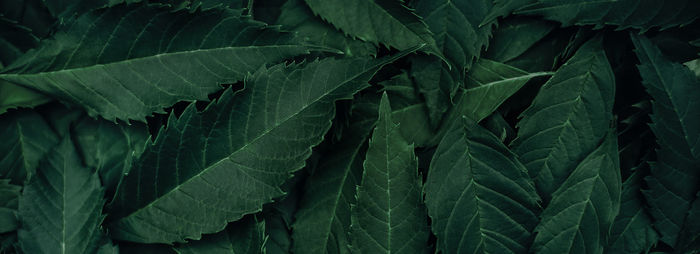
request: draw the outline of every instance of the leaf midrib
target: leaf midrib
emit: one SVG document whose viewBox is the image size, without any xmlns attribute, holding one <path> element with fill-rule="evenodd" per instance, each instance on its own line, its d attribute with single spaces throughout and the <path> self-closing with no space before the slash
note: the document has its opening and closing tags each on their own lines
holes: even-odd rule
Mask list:
<svg viewBox="0 0 700 254">
<path fill-rule="evenodd" d="M 167 196 L 176 191 L 182 186 L 187 184 L 194 179 L 200 178 L 202 174 L 209 171 L 211 168 L 215 168 L 219 164 L 229 159 L 232 155 L 245 150 L 250 145 L 257 142 L 261 138 L 265 136 L 299 114 L 322 99 L 326 97 L 334 91 L 346 84 L 354 80 L 363 75 L 368 71 L 384 64 L 380 62 L 369 68 L 364 68 L 364 71 L 358 72 L 357 74 L 350 77 L 341 82 L 336 86 L 326 92 L 298 110 L 298 111 L 283 119 L 274 126 L 263 132 L 246 144 L 239 148 L 229 153 L 229 155 L 202 169 L 200 172 L 179 184 L 164 194 L 148 203 L 146 206 L 136 209 L 132 212 L 126 214 L 115 221 L 115 223 L 131 216 L 145 209 L 149 209 L 162 198 Z M 291 73 L 302 70 L 297 69 Z"/>
</svg>

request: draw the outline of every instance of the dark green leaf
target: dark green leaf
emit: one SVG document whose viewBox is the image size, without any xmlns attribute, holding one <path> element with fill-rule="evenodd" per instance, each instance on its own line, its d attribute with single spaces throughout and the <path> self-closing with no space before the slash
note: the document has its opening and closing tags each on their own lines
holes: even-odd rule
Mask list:
<svg viewBox="0 0 700 254">
<path fill-rule="evenodd" d="M 21 110 L 10 112 L 0 116 L 0 140 L 4 140 L 0 144 L 0 177 L 10 179 L 13 184 L 22 184 L 33 175 L 38 163 L 53 146 L 58 143 L 58 139 L 52 129 L 42 117 L 34 111 L 26 110 Z"/>
<path fill-rule="evenodd" d="M 526 167 L 545 203 L 584 158 L 596 149 L 605 136 L 612 123 L 612 110 L 615 87 L 615 82 L 612 71 L 602 47 L 602 39 L 595 39 L 585 43 L 570 60 L 566 62 L 540 90 L 531 106 L 522 113 L 522 119 L 518 124 L 518 136 L 511 145 Z"/>
<path fill-rule="evenodd" d="M 379 108 L 379 117 L 371 137 L 363 165 L 364 169 L 361 182 L 357 189 L 357 204 L 352 205 L 350 234 L 352 241 L 352 248 L 360 253 L 424 253 L 428 251 L 428 240 L 429 232 L 425 207 L 423 206 L 421 193 L 422 185 L 418 174 L 417 160 L 413 151 L 414 147 L 403 138 L 399 130 L 399 125 L 392 121 L 392 112 L 386 92 L 382 97 Z"/>
<path fill-rule="evenodd" d="M 437 237 L 437 249 L 443 253 L 526 253 L 532 240 L 532 231 L 537 223 L 538 202 L 539 198 L 525 168 L 518 160 L 514 153 L 510 151 L 493 135 L 468 118 L 463 117 L 461 121 L 455 122 L 439 144 L 431 163 L 424 191 L 426 204 L 432 223 L 432 231 Z"/>
<path fill-rule="evenodd" d="M 19 201 L 19 212 L 21 216 L 21 227 L 18 231 L 19 242 L 22 249 L 25 253 L 94 253 L 99 248 L 99 244 L 103 236 L 100 227 L 103 218 L 102 209 L 105 201 L 103 197 L 104 193 L 99 180 L 97 173 L 83 165 L 70 138 L 66 137 L 42 159 L 37 169 L 37 173 L 24 189 Z"/>
<path fill-rule="evenodd" d="M 163 7 L 144 5 L 120 6 L 87 13 L 72 22 L 49 39 L 43 41 L 41 47 L 28 53 L 2 71 L 0 78 L 38 90 L 59 99 L 85 107 L 91 117 L 98 114 L 109 120 L 120 119 L 134 119 L 144 121 L 144 117 L 182 100 L 208 100 L 207 95 L 221 89 L 220 84 L 231 83 L 242 80 L 246 73 L 253 72 L 264 64 L 278 62 L 290 57 L 306 53 L 311 48 L 297 44 L 291 35 L 245 17 L 239 17 L 240 11 L 225 9 L 189 12 L 185 10 L 173 12 Z"/>
<path fill-rule="evenodd" d="M 121 184 L 111 208 L 112 213 L 110 227 L 114 238 L 140 242 L 182 242 L 186 238 L 199 239 L 201 234 L 219 232 L 229 222 L 240 219 L 243 215 L 260 211 L 263 205 L 284 194 L 279 187 L 295 171 L 303 167 L 312 147 L 319 143 L 329 127 L 334 114 L 334 101 L 349 97 L 366 86 L 367 82 L 380 67 L 408 53 L 404 52 L 391 58 L 377 59 L 326 59 L 305 64 L 277 65 L 270 68 L 262 68 L 246 79 L 246 88 L 237 94 L 227 90 L 218 101 L 211 104 L 201 113 L 196 112 L 194 105 L 190 105 L 178 119 L 171 115 L 166 129 L 161 130 L 154 143 L 148 144 L 144 152 Z M 181 209 L 184 204 L 189 209 Z"/>
<path fill-rule="evenodd" d="M 658 241 L 659 235 L 652 226 L 653 222 L 645 207 L 644 200 L 641 191 L 641 186 L 643 178 L 638 167 L 635 172 L 623 183 L 622 188 L 620 213 L 616 217 L 610 233 L 609 243 L 605 250 L 606 253 L 647 253 L 652 246 Z"/>
<path fill-rule="evenodd" d="M 262 253 L 263 247 L 263 243 L 265 239 L 265 221 L 259 221 L 253 216 L 249 216 L 241 220 L 230 224 L 226 229 L 216 234 L 204 236 L 201 240 L 193 241 L 174 248 L 180 254 L 225 254 L 229 253 L 244 254 L 257 254 Z"/>
<path fill-rule="evenodd" d="M 601 253 L 605 245 L 614 219 L 620 209 L 621 189 L 621 180 L 617 147 L 617 138 L 612 129 L 597 149 L 591 153 L 580 163 L 576 167 L 556 191 L 552 195 L 552 199 L 541 215 L 541 221 L 535 230 L 537 234 L 531 250 L 536 253 Z"/>
<path fill-rule="evenodd" d="M 659 231 L 662 241 L 672 246 L 676 245 L 679 232 L 686 226 L 694 227 L 700 225 L 689 225 L 685 222 L 687 213 L 700 188 L 700 131 L 700 83 L 688 69 L 679 63 L 674 63 L 666 59 L 661 53 L 649 40 L 644 37 L 633 35 L 632 40 L 635 46 L 637 55 L 641 63 L 638 67 L 645 87 L 653 99 L 652 103 L 651 128 L 657 139 L 659 147 L 656 151 L 657 161 L 651 164 L 651 175 L 645 179 L 649 187 L 644 193 L 651 208 L 650 212 L 656 221 L 654 225 Z"/>
</svg>

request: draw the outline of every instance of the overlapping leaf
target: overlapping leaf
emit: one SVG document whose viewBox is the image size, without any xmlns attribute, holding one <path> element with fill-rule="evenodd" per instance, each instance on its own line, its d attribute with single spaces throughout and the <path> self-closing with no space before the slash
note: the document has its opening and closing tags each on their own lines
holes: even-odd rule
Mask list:
<svg viewBox="0 0 700 254">
<path fill-rule="evenodd" d="M 352 249 L 360 253 L 420 253 L 428 251 L 428 239 L 429 233 L 425 208 L 422 203 L 422 197 L 421 193 L 422 185 L 418 174 L 417 161 L 412 146 L 401 135 L 398 124 L 392 121 L 392 112 L 388 97 L 384 94 L 381 100 L 379 108 L 379 117 L 371 137 L 363 165 L 364 169 L 361 182 L 357 189 L 357 204 L 352 205 L 350 234 L 352 241 Z"/>
<path fill-rule="evenodd" d="M 538 202 L 539 198 L 525 168 L 518 160 L 514 153 L 508 150 L 497 138 L 468 118 L 464 118 L 460 121 L 455 123 L 439 144 L 431 163 L 425 186 L 425 200 L 431 220 L 433 233 L 437 236 L 437 250 L 443 253 L 527 253 L 532 239 L 532 231 L 537 224 Z"/>
<path fill-rule="evenodd" d="M 279 187 L 292 173 L 302 167 L 313 146 L 319 143 L 330 126 L 336 100 L 346 98 L 367 86 L 367 82 L 380 67 L 409 52 L 389 58 L 377 59 L 325 59 L 302 65 L 277 65 L 269 69 L 263 67 L 246 80 L 246 89 L 235 94 L 228 89 L 219 100 L 200 113 L 196 112 L 194 105 L 189 106 L 178 120 L 171 116 L 166 129 L 161 130 L 154 143 L 148 145 L 121 184 L 111 208 L 112 215 L 110 225 L 114 237 L 128 241 L 166 243 L 182 241 L 186 238 L 198 239 L 201 234 L 218 232 L 229 222 L 261 210 L 262 205 L 283 194 Z"/>
<path fill-rule="evenodd" d="M 290 34 L 240 16 L 240 12 L 225 8 L 191 12 L 187 10 L 173 11 L 161 6 L 140 4 L 127 6 L 121 5 L 88 13 L 71 22 L 35 50 L 31 51 L 3 70 L 0 78 L 41 91 L 53 97 L 82 106 L 92 115 L 98 114 L 107 119 L 135 119 L 140 120 L 181 100 L 208 100 L 207 95 L 220 89 L 220 84 L 241 81 L 246 73 L 255 71 L 260 65 L 279 62 L 284 59 L 309 52 L 309 47 L 300 45 Z"/>
<path fill-rule="evenodd" d="M 651 207 L 651 214 L 656 219 L 655 226 L 661 235 L 661 241 L 673 246 L 677 243 L 678 235 L 683 227 L 693 228 L 700 225 L 689 225 L 685 222 L 687 213 L 699 190 L 700 174 L 700 131 L 700 83 L 688 69 L 679 63 L 674 63 L 666 59 L 658 49 L 646 37 L 632 36 L 632 40 L 635 46 L 637 55 L 641 63 L 638 67 L 645 87 L 653 99 L 651 118 L 653 122 L 650 126 L 656 137 L 659 147 L 656 151 L 657 161 L 651 165 L 651 175 L 645 179 L 649 188 L 644 194 Z"/>
<path fill-rule="evenodd" d="M 318 168 L 307 181 L 300 207 L 295 216 L 296 220 L 293 225 L 294 253 L 349 253 L 349 241 L 348 234 L 350 227 L 350 205 L 356 202 L 356 186 L 360 184 L 362 173 L 362 163 L 366 146 L 366 141 L 376 120 L 376 113 L 365 112 L 360 103 L 352 112 L 351 124 L 343 134 L 341 141 L 332 146 L 338 147 L 319 161 Z M 372 110 L 377 109 L 370 106 Z"/>
<path fill-rule="evenodd" d="M 540 15 L 547 19 L 560 22 L 563 26 L 580 25 L 595 25 L 600 28 L 604 25 L 614 25 L 616 29 L 637 28 L 645 30 L 656 27 L 663 29 L 687 24 L 698 18 L 697 14 L 700 10 L 700 2 L 692 0 L 538 0 L 537 2 L 517 11 L 516 14 Z"/>
<path fill-rule="evenodd" d="M 66 137 L 55 148 L 51 150 L 38 166 L 37 173 L 25 187 L 19 201 L 19 212 L 21 216 L 21 227 L 18 231 L 19 244 L 25 253 L 96 253 L 103 236 L 100 225 L 103 219 L 102 210 L 104 203 L 103 190 L 96 172 L 84 166 L 70 138 Z"/>
<path fill-rule="evenodd" d="M 643 178 L 638 169 L 622 184 L 621 204 L 620 212 L 615 219 L 610 235 L 609 243 L 605 250 L 606 253 L 647 253 L 652 246 L 658 241 L 659 235 L 652 226 L 653 220 L 646 210 L 643 197 L 641 191 L 641 186 Z"/>
<path fill-rule="evenodd" d="M 591 153 L 581 162 L 577 166 L 560 187 L 552 195 L 552 199 L 541 215 L 541 220 L 535 230 L 537 234 L 531 250 L 536 253 L 602 253 L 603 248 L 606 244 L 612 223 L 620 208 L 621 194 L 621 182 L 616 134 L 611 130 L 597 149 Z"/>
<path fill-rule="evenodd" d="M 332 48 L 342 51 L 349 56 L 364 56 L 376 54 L 376 47 L 370 43 L 354 39 L 348 37 L 342 32 L 336 29 L 331 25 L 326 23 L 320 18 L 314 15 L 303 0 L 288 0 L 281 8 L 281 12 L 276 23 L 283 26 L 283 28 L 298 32 L 298 35 L 307 39 L 315 44 Z"/>
<path fill-rule="evenodd" d="M 56 135 L 49 125 L 40 115 L 35 112 L 27 110 L 21 110 L 8 113 L 0 116 L 0 140 L 4 140 L 0 144 L 0 177 L 11 180 L 13 184 L 22 184 L 32 176 L 39 162 L 44 156 L 58 141 Z"/>
<path fill-rule="evenodd" d="M 175 248 L 176 252 L 180 254 L 228 254 L 232 253 L 239 254 L 258 254 L 263 252 L 263 244 L 265 240 L 265 221 L 259 221 L 253 217 L 249 217 L 231 224 L 224 230 L 216 234 L 204 236 L 201 240 L 193 241 Z"/>
<path fill-rule="evenodd" d="M 523 112 L 522 119 L 518 124 L 518 137 L 512 144 L 514 150 L 528 169 L 530 175 L 534 180 L 537 188 L 544 201 L 548 201 L 552 194 L 564 181 L 574 168 L 600 144 L 612 122 L 612 110 L 615 87 L 615 83 L 612 71 L 602 47 L 602 39 L 594 39 L 583 45 L 570 60 L 566 62 L 540 90 L 530 107 Z"/>
<path fill-rule="evenodd" d="M 18 206 L 18 198 L 20 194 L 21 186 L 15 185 L 10 183 L 9 179 L 0 179 L 0 234 L 10 232 L 15 230 L 19 225 L 16 214 Z"/>
<path fill-rule="evenodd" d="M 438 48 L 426 24 L 413 11 L 406 7 L 398 0 L 377 1 L 371 0 L 305 0 L 308 5 L 314 13 L 348 35 L 377 45 L 381 44 L 401 50 L 405 50 L 417 46 L 426 45 L 423 50 L 444 59 L 442 51 Z"/>
</svg>

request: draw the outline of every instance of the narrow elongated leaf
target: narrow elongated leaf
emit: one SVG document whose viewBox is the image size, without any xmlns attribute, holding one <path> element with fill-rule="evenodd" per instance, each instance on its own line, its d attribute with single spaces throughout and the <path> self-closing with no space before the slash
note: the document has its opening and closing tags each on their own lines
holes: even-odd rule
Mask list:
<svg viewBox="0 0 700 254">
<path fill-rule="evenodd" d="M 43 41 L 39 48 L 29 52 L 11 66 L 3 69 L 0 78 L 38 90 L 59 99 L 83 106 L 91 116 L 98 114 L 109 120 L 117 118 L 142 120 L 154 112 L 163 112 L 163 108 L 182 100 L 208 100 L 207 95 L 221 89 L 220 84 L 241 81 L 246 73 L 253 72 L 265 63 L 275 63 L 287 58 L 309 52 L 309 47 L 298 45 L 291 35 L 244 17 L 240 17 L 240 12 L 224 8 L 193 12 L 182 10 L 174 12 L 165 7 L 142 5 L 121 5 L 85 14 L 60 30 L 50 39 Z"/>
<path fill-rule="evenodd" d="M 305 0 L 308 5 L 314 13 L 348 35 L 377 45 L 381 44 L 401 50 L 405 50 L 420 45 L 428 45 L 423 50 L 444 59 L 442 52 L 437 46 L 427 26 L 420 17 L 397 0 L 376 1 L 372 0 Z"/>
<path fill-rule="evenodd" d="M 360 184 L 362 173 L 362 164 L 366 147 L 366 141 L 376 120 L 376 113 L 370 114 L 363 112 L 364 108 L 359 105 L 352 112 L 351 124 L 339 142 L 333 145 L 334 149 L 331 153 L 324 156 L 319 163 L 318 168 L 307 180 L 303 197 L 293 225 L 293 247 L 294 253 L 349 253 L 349 241 L 347 233 L 350 228 L 350 205 L 356 202 L 356 186 Z"/>
<path fill-rule="evenodd" d="M 651 175 L 645 179 L 649 189 L 644 192 L 646 198 L 651 208 L 650 212 L 656 221 L 655 226 L 659 231 L 662 241 L 672 246 L 676 245 L 679 233 L 684 226 L 687 213 L 700 188 L 700 131 L 700 83 L 689 70 L 679 63 L 674 63 L 666 59 L 658 49 L 646 37 L 632 36 L 632 40 L 635 46 L 637 55 L 641 63 L 638 67 L 645 87 L 653 99 L 651 118 L 653 122 L 650 126 L 656 137 L 659 147 L 656 152 L 657 161 L 651 165 Z"/>
<path fill-rule="evenodd" d="M 193 241 L 175 248 L 175 251 L 180 254 L 228 254 L 232 253 L 239 254 L 257 254 L 262 253 L 263 247 L 263 243 L 265 239 L 265 221 L 259 221 L 252 216 L 250 216 L 239 221 L 230 224 L 226 229 L 221 232 L 211 235 L 204 236 L 201 240 Z"/>
<path fill-rule="evenodd" d="M 422 253 L 428 251 L 428 239 L 429 233 L 425 208 L 422 203 L 421 191 L 422 187 L 421 180 L 418 175 L 417 160 L 413 151 L 414 147 L 401 137 L 398 124 L 392 121 L 392 113 L 388 98 L 385 93 L 380 101 L 378 121 L 370 139 L 366 157 L 363 164 L 364 169 L 361 183 L 357 188 L 357 204 L 352 206 L 351 213 L 351 231 L 352 247 L 360 253 Z"/>
<path fill-rule="evenodd" d="M 426 204 L 432 223 L 432 231 L 437 237 L 437 249 L 443 253 L 526 253 L 532 240 L 532 231 L 537 224 L 538 198 L 533 184 L 527 175 L 526 169 L 498 138 L 472 120 L 466 117 L 455 123 L 439 144 L 431 163 L 424 191 Z"/>
<path fill-rule="evenodd" d="M 303 0 L 288 0 L 281 8 L 281 13 L 277 21 L 285 29 L 298 32 L 298 36 L 306 38 L 315 44 L 332 48 L 339 50 L 350 56 L 364 56 L 376 54 L 376 47 L 369 42 L 365 42 L 348 37 L 342 32 L 336 29 L 331 25 L 325 22 L 320 18 L 315 16 Z"/>
<path fill-rule="evenodd" d="M 505 63 L 516 58 L 532 47 L 536 43 L 552 32 L 557 27 L 555 23 L 536 19 L 528 17 L 514 17 L 503 20 L 499 23 L 498 28 L 494 30 L 492 42 L 488 49 L 484 54 L 483 57 L 500 62 Z"/>
<path fill-rule="evenodd" d="M 54 145 L 58 143 L 58 139 L 55 134 L 47 123 L 40 115 L 33 111 L 27 110 L 21 110 L 8 113 L 0 116 L 0 140 L 4 140 L 0 144 L 0 177 L 10 179 L 13 184 L 22 184 L 29 179 L 36 169 L 39 162 L 44 156 Z"/>
<path fill-rule="evenodd" d="M 459 121 L 463 115 L 478 122 L 490 115 L 506 100 L 516 92 L 531 79 L 536 77 L 550 75 L 552 74 L 548 72 L 541 72 L 529 73 L 511 66 L 482 58 L 478 60 L 468 74 L 466 83 L 468 89 L 461 89 L 455 97 L 456 103 L 449 111 L 437 134 L 432 139 L 430 144 L 437 144 L 450 128 L 454 122 Z"/>
<path fill-rule="evenodd" d="M 517 11 L 516 14 L 540 15 L 547 19 L 560 22 L 563 26 L 580 25 L 595 25 L 598 29 L 605 25 L 614 25 L 616 29 L 637 28 L 645 30 L 656 27 L 663 29 L 687 24 L 698 18 L 697 14 L 700 10 L 700 2 L 692 0 L 538 0 L 537 2 Z"/>
<path fill-rule="evenodd" d="M 171 115 L 166 129 L 161 130 L 154 143 L 148 144 L 142 156 L 136 160 L 132 169 L 122 182 L 111 208 L 110 230 L 115 238 L 140 242 L 181 242 L 186 238 L 199 239 L 201 234 L 219 232 L 229 222 L 240 219 L 243 215 L 260 211 L 263 205 L 284 194 L 279 187 L 295 171 L 303 167 L 312 147 L 319 143 L 329 127 L 334 114 L 334 101 L 350 97 L 356 92 L 367 86 L 366 82 L 382 66 L 410 52 L 405 52 L 390 58 L 372 60 L 363 58 L 342 60 L 326 59 L 301 66 L 297 64 L 287 66 L 281 64 L 268 69 L 263 67 L 246 80 L 246 87 L 242 92 L 234 94 L 228 89 L 219 100 L 199 114 L 191 104 L 177 120 Z"/>
<path fill-rule="evenodd" d="M 611 130 L 600 146 L 583 160 L 568 177 L 561 187 L 553 193 L 551 202 L 542 213 L 540 222 L 535 230 L 537 234 L 532 247 L 533 253 L 602 253 L 612 224 L 620 208 L 621 192 L 621 181 L 616 134 Z"/>
<path fill-rule="evenodd" d="M 21 227 L 18 232 L 20 246 L 25 253 L 94 253 L 98 248 L 103 235 L 99 228 L 103 218 L 101 211 L 104 204 L 103 191 L 97 173 L 90 169 L 83 166 L 78 154 L 70 138 L 66 136 L 54 150 L 53 148 L 40 163 L 36 174 L 24 189 L 19 201 L 19 211 L 21 215 Z"/>
<path fill-rule="evenodd" d="M 107 196 L 112 196 L 121 177 L 128 171 L 134 158 L 141 154 L 149 136 L 147 128 L 143 123 L 135 123 L 128 125 L 122 122 L 117 124 L 101 119 L 94 119 L 85 117 L 75 124 L 74 130 L 76 142 L 79 149 L 84 158 L 86 165 L 97 170 L 107 191 Z"/>
<path fill-rule="evenodd" d="M 583 45 L 570 60 L 565 63 L 541 89 L 530 107 L 522 113 L 522 119 L 518 124 L 518 137 L 511 144 L 533 178 L 540 195 L 546 203 L 553 193 L 581 161 L 594 150 L 605 136 L 611 123 L 615 84 L 613 74 L 602 47 L 602 40 L 594 39 Z"/>
<path fill-rule="evenodd" d="M 468 111 L 459 110 L 461 113 L 477 121 L 480 121 L 492 113 L 507 99 L 515 93 L 531 79 L 537 77 L 551 75 L 554 73 L 548 72 L 541 72 L 529 73 L 511 66 L 497 62 L 482 58 L 476 63 L 467 76 L 466 89 L 460 103 L 457 107 L 463 108 Z"/>
<path fill-rule="evenodd" d="M 641 190 L 641 186 L 643 178 L 638 169 L 622 184 L 621 205 L 620 212 L 615 219 L 610 235 L 609 245 L 605 250 L 606 253 L 647 253 L 652 246 L 658 241 L 659 235 L 652 226 L 652 219 L 646 210 Z"/>
</svg>

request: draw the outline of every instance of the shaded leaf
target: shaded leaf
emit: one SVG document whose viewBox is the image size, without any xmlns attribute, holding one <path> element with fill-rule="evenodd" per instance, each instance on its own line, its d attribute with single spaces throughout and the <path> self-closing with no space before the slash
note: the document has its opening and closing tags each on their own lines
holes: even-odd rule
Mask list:
<svg viewBox="0 0 700 254">
<path fill-rule="evenodd" d="M 299 37 L 305 38 L 316 45 L 320 45 L 339 50 L 350 56 L 361 56 L 376 55 L 376 47 L 370 43 L 365 42 L 348 37 L 342 32 L 338 30 L 331 25 L 326 23 L 320 18 L 314 15 L 303 0 L 287 0 L 281 8 L 281 13 L 276 23 L 281 25 L 286 29 L 297 32 Z"/>
<path fill-rule="evenodd" d="M 597 29 L 605 25 L 613 25 L 619 30 L 630 28 L 635 28 L 646 30 L 656 27 L 663 29 L 687 24 L 698 18 L 697 14 L 700 10 L 700 2 L 691 0 L 538 0 L 538 1 L 519 10 L 515 14 L 539 15 L 547 19 L 560 22 L 563 26 L 580 25 L 595 25 Z"/>
<path fill-rule="evenodd" d="M 649 40 L 644 37 L 633 35 L 632 40 L 635 46 L 637 55 L 641 63 L 638 68 L 643 80 L 643 84 L 652 98 L 651 129 L 656 137 L 659 147 L 656 151 L 657 162 L 651 163 L 651 175 L 645 178 L 649 189 L 643 192 L 651 208 L 650 212 L 656 221 L 654 225 L 659 231 L 662 241 L 672 246 L 676 245 L 679 232 L 688 224 L 685 222 L 687 213 L 700 188 L 700 131 L 700 83 L 688 69 L 679 63 L 674 63 L 666 59 L 661 53 Z M 687 225 L 691 227 L 700 225 Z"/>
<path fill-rule="evenodd" d="M 511 17 L 500 22 L 498 27 L 493 32 L 493 41 L 485 53 L 483 57 L 499 62 L 508 62 L 523 54 L 524 52 L 533 47 L 534 44 L 540 41 L 546 36 L 552 32 L 557 26 L 553 23 L 527 17 Z"/>
<path fill-rule="evenodd" d="M 54 145 L 58 143 L 58 139 L 52 129 L 42 117 L 34 111 L 26 110 L 21 110 L 10 112 L 0 116 L 0 140 L 4 140 L 0 144 L 0 177 L 10 179 L 12 184 L 22 184 L 33 175 L 39 162 Z"/>
<path fill-rule="evenodd" d="M 402 138 L 398 125 L 392 119 L 392 112 L 388 97 L 384 94 L 381 100 L 379 108 L 379 117 L 371 137 L 363 165 L 364 169 L 361 182 L 357 189 L 357 204 L 352 205 L 350 234 L 352 241 L 352 248 L 362 253 L 420 253 L 427 252 L 429 232 L 425 207 L 423 206 L 421 193 L 422 185 L 418 174 L 417 162 L 412 145 Z"/>
<path fill-rule="evenodd" d="M 103 217 L 101 212 L 104 204 L 103 191 L 97 173 L 83 165 L 70 138 L 66 137 L 42 159 L 36 174 L 24 189 L 19 201 L 19 212 L 21 216 L 21 227 L 18 231 L 19 244 L 25 253 L 94 253 L 99 248 L 99 244 L 103 236 L 100 227 Z"/>
<path fill-rule="evenodd" d="M 5 233 L 10 232 L 15 230 L 19 225 L 16 214 L 18 206 L 18 198 L 20 194 L 21 186 L 11 184 L 9 179 L 0 179 L 0 233 Z"/>
<path fill-rule="evenodd" d="M 51 99 L 35 91 L 3 81 L 0 81 L 0 114 L 6 113 L 8 109 L 23 108 L 32 108 L 39 105 L 49 102 Z"/>
<path fill-rule="evenodd" d="M 525 168 L 518 160 L 514 153 L 508 150 L 495 136 L 472 120 L 465 117 L 460 122 L 455 122 L 439 144 L 431 163 L 424 191 L 426 204 L 432 223 L 432 231 L 437 237 L 437 249 L 443 253 L 526 253 L 532 240 L 532 231 L 537 223 L 538 202 L 539 198 Z"/>
<path fill-rule="evenodd" d="M 542 214 L 540 223 L 535 230 L 537 234 L 531 250 L 536 253 L 602 253 L 612 224 L 620 209 L 621 193 L 621 180 L 617 147 L 617 140 L 613 130 L 610 130 L 600 146 L 586 157 L 573 171 L 553 194 L 550 204 L 546 207 Z"/>
<path fill-rule="evenodd" d="M 207 254 L 246 253 L 255 254 L 262 253 L 263 247 L 263 243 L 265 239 L 265 221 L 259 221 L 253 216 L 248 216 L 242 220 L 229 224 L 226 229 L 216 234 L 204 236 L 201 240 L 193 241 L 174 248 L 177 253 L 182 254 L 195 254 L 202 253 Z"/>
<path fill-rule="evenodd" d="M 518 124 L 518 136 L 511 145 L 527 168 L 534 181 L 540 195 L 546 203 L 563 182 L 582 160 L 598 147 L 612 123 L 612 110 L 615 87 L 615 82 L 612 71 L 602 47 L 602 41 L 599 37 L 584 44 L 569 61 L 565 63 L 541 89 L 530 106 L 522 114 L 522 119 Z"/>
</svg>

